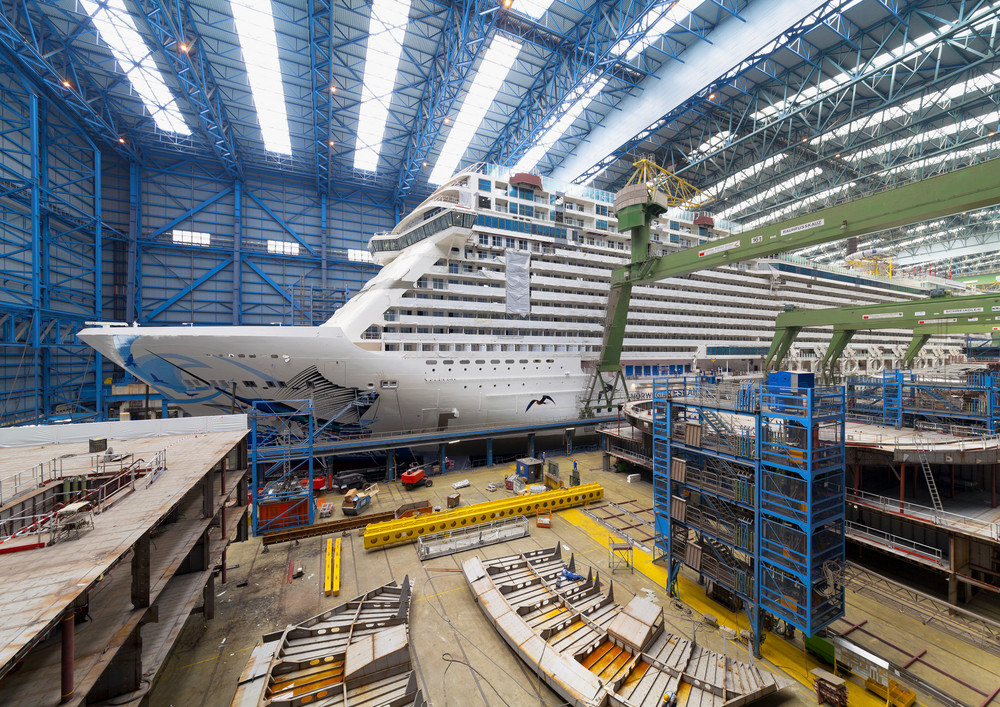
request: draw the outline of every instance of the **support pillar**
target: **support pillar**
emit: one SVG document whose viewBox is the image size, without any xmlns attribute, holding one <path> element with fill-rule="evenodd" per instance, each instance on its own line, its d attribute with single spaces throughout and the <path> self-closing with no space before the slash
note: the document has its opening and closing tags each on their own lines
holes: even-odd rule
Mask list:
<svg viewBox="0 0 1000 707">
<path fill-rule="evenodd" d="M 132 566 L 131 599 L 133 607 L 137 609 L 148 607 L 150 603 L 150 534 L 148 530 L 137 541 L 133 547 Z"/>
<path fill-rule="evenodd" d="M 75 687 L 74 671 L 75 607 L 66 614 L 60 623 L 61 635 L 61 695 L 60 704 L 68 703 L 73 699 Z"/>
<path fill-rule="evenodd" d="M 904 511 L 905 487 L 905 462 L 902 462 L 900 469 L 900 512 Z"/>
<path fill-rule="evenodd" d="M 211 473 L 207 473 L 202 479 L 203 501 L 202 518 L 210 518 L 214 516 L 214 483 Z"/>
<path fill-rule="evenodd" d="M 529 447 L 527 457 L 535 457 L 535 433 L 529 433 L 528 437 Z"/>
<path fill-rule="evenodd" d="M 227 541 L 223 549 L 221 559 L 221 584 L 227 584 L 227 557 L 228 541 L 226 511 L 226 504 L 224 500 L 220 510 L 220 527 L 223 538 Z M 226 487 L 226 473 L 227 461 L 224 457 L 221 462 L 220 477 L 220 491 L 222 498 L 225 499 Z"/>
<path fill-rule="evenodd" d="M 564 433 L 566 456 L 572 455 L 573 451 L 573 442 L 574 428 L 567 428 Z"/>
<path fill-rule="evenodd" d="M 487 455 L 487 466 L 493 466 L 493 439 L 488 437 L 486 441 L 487 449 L 486 447 Z"/>
<path fill-rule="evenodd" d="M 991 467 L 991 508 L 997 508 L 997 496 L 996 492 L 997 488 L 996 480 L 997 474 L 997 465 L 994 463 Z"/>
<path fill-rule="evenodd" d="M 385 478 L 386 481 L 392 481 L 395 477 L 395 468 L 396 464 L 395 449 L 388 449 L 386 457 Z"/>
<path fill-rule="evenodd" d="M 606 472 L 611 471 L 611 455 L 606 452 L 602 456 L 602 470 Z"/>
<path fill-rule="evenodd" d="M 439 445 L 439 465 L 440 473 L 444 474 L 446 470 L 446 445 L 447 444 L 443 443 Z"/>
<path fill-rule="evenodd" d="M 203 607 L 205 619 L 210 620 L 214 618 L 215 604 L 214 575 L 210 575 L 203 591 Z"/>
<path fill-rule="evenodd" d="M 954 494 L 955 472 L 955 465 L 951 463 L 950 488 L 950 498 L 954 500 Z"/>
</svg>

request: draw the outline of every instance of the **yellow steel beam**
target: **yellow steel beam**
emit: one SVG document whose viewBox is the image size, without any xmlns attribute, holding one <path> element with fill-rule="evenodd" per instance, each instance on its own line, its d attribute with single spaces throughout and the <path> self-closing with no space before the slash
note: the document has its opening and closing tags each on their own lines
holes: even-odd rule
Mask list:
<svg viewBox="0 0 1000 707">
<path fill-rule="evenodd" d="M 603 498 L 604 490 L 598 483 L 476 504 L 444 513 L 438 513 L 367 525 L 364 536 L 364 547 L 368 550 L 395 544 L 415 541 L 421 535 L 446 531 L 490 522 L 494 520 L 521 515 L 528 515 L 539 510 L 559 510 L 589 503 Z"/>
<path fill-rule="evenodd" d="M 339 595 L 341 580 L 340 575 L 340 571 L 342 551 L 342 539 L 337 537 L 335 547 L 333 565 L 333 587 L 332 591 L 335 596 Z"/>
<path fill-rule="evenodd" d="M 332 588 L 332 574 L 331 570 L 333 553 L 333 539 L 329 537 L 326 544 L 325 563 L 324 588 L 324 593 L 327 597 L 331 594 Z"/>
</svg>

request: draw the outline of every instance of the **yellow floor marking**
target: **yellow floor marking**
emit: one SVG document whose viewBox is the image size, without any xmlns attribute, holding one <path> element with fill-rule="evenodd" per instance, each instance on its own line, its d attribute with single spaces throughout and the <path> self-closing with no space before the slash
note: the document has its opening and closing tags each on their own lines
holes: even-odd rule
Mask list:
<svg viewBox="0 0 1000 707">
<path fill-rule="evenodd" d="M 414 601 L 425 601 L 439 597 L 445 595 L 458 591 L 467 589 L 467 586 L 463 584 L 462 586 L 440 592 L 435 594 L 427 595 L 422 594 L 416 597 Z"/>
<path fill-rule="evenodd" d="M 813 690 L 813 680 L 808 671 L 816 667 L 826 667 L 811 656 L 772 632 L 761 647 L 763 658 L 782 671 L 802 684 L 809 690 Z M 742 622 L 729 610 L 707 598 L 702 587 L 680 575 L 678 583 L 678 598 L 700 614 L 712 614 L 718 619 L 719 623 L 737 631 L 748 626 L 746 615 L 741 615 Z M 654 563 L 652 556 L 636 547 L 633 554 L 634 569 L 655 584 L 664 596 L 668 572 L 666 566 Z M 607 538 L 612 531 L 587 516 L 580 509 L 568 509 L 560 512 L 562 517 L 585 532 L 607 549 Z M 849 704 L 853 707 L 884 707 L 885 701 L 867 691 L 864 687 L 848 681 Z M 737 644 L 741 650 L 746 651 L 745 645 Z"/>
<path fill-rule="evenodd" d="M 180 666 L 180 669 L 184 669 L 189 668 L 205 663 L 216 660 L 221 656 L 214 656 L 186 665 Z M 235 650 L 231 652 L 232 655 L 248 651 L 253 649 L 255 647 L 252 645 L 247 647 Z"/>
</svg>

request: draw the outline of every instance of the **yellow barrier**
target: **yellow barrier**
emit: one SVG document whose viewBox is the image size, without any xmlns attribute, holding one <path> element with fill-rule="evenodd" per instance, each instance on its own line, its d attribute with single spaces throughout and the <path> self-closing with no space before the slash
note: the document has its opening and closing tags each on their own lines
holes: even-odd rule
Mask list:
<svg viewBox="0 0 1000 707">
<path fill-rule="evenodd" d="M 421 535 L 441 532 L 490 522 L 494 520 L 521 515 L 527 516 L 540 510 L 559 510 L 589 503 L 603 498 L 604 489 L 598 483 L 476 504 L 446 512 L 367 525 L 364 536 L 364 546 L 366 550 L 395 544 L 415 541 Z"/>
<path fill-rule="evenodd" d="M 325 563 L 324 593 L 327 597 L 331 594 L 332 586 L 332 579 L 331 566 L 333 551 L 333 539 L 328 539 L 326 544 Z"/>
<path fill-rule="evenodd" d="M 333 595 L 339 595 L 340 587 L 340 568 L 341 562 L 342 540 L 341 538 L 337 538 L 335 548 L 333 566 Z"/>
</svg>

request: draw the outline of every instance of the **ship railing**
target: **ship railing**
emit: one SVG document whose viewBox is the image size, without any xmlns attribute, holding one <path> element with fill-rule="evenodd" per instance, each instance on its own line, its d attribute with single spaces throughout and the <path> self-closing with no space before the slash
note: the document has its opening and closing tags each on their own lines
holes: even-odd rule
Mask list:
<svg viewBox="0 0 1000 707">
<path fill-rule="evenodd" d="M 889 533 L 861 524 L 850 521 L 846 521 L 847 536 L 852 537 L 861 537 L 880 545 L 909 554 L 914 554 L 932 559 L 936 563 L 940 565 L 943 561 L 943 552 L 938 548 L 931 546 L 897 535 Z"/>
<path fill-rule="evenodd" d="M 859 490 L 848 489 L 846 493 L 847 500 L 891 514 L 899 514 L 916 518 L 946 527 L 1000 541 L 1000 523 L 984 521 L 971 517 L 936 509 L 928 506 Z"/>
<path fill-rule="evenodd" d="M 9 475 L 0 479 L 0 507 L 45 484 L 68 478 L 96 474 L 105 475 L 121 472 L 132 460 L 132 454 L 117 455 L 106 452 L 54 458 Z"/>
</svg>

